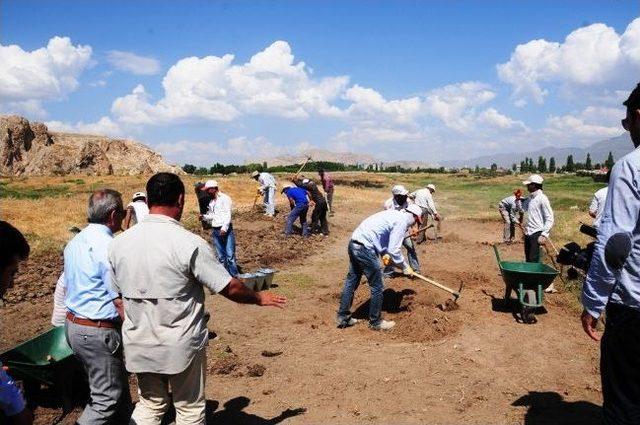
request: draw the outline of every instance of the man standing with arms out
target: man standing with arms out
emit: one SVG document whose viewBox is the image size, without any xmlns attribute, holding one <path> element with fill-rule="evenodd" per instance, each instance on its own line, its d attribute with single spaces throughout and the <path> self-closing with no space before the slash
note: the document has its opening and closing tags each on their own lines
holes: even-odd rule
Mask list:
<svg viewBox="0 0 640 425">
<path fill-rule="evenodd" d="M 64 249 L 64 273 L 66 284 L 65 304 L 67 309 L 65 328 L 67 340 L 76 357 L 81 361 L 87 374 L 91 398 L 77 422 L 82 425 L 125 423 L 130 411 L 131 404 L 127 374 L 122 357 L 120 328 L 122 315 L 122 301 L 113 289 L 111 269 L 107 257 L 108 247 L 113 239 L 113 234 L 121 229 L 124 213 L 121 195 L 116 191 L 109 189 L 95 191 L 89 198 L 88 213 L 88 225 L 71 240 Z M 136 258 L 141 253 L 137 252 L 132 258 Z"/>
<path fill-rule="evenodd" d="M 525 238 L 524 243 L 525 257 L 527 262 L 536 262 L 540 261 L 540 246 L 545 244 L 554 223 L 554 214 L 547 196 L 543 192 L 543 179 L 541 175 L 533 174 L 527 180 L 523 182 L 530 194 L 529 197 L 519 202 L 521 210 L 527 213 L 527 220 L 524 229 Z"/>
<path fill-rule="evenodd" d="M 310 233 L 307 221 L 308 206 L 309 206 L 308 192 L 303 188 L 286 185 L 281 191 L 288 199 L 291 209 L 291 211 L 287 219 L 285 227 L 285 235 L 289 236 L 289 235 L 293 234 L 293 223 L 299 218 L 301 224 L 302 236 L 304 237 L 308 237 Z"/>
<path fill-rule="evenodd" d="M 175 408 L 177 424 L 205 424 L 205 407 L 206 347 L 208 340 L 204 304 L 205 298 L 204 287 L 235 302 L 268 306 L 283 307 L 286 298 L 266 292 L 257 293 L 249 289 L 239 280 L 230 276 L 221 264 L 214 260 L 212 249 L 206 241 L 185 229 L 180 223 L 185 201 L 185 188 L 179 177 L 171 173 L 158 173 L 150 178 L 146 186 L 150 213 L 144 221 L 118 236 L 110 247 L 109 258 L 114 274 L 114 286 L 122 295 L 124 307 L 123 339 L 127 369 L 137 375 L 140 401 L 136 405 L 130 424 L 159 424 L 172 400 Z"/>
<path fill-rule="evenodd" d="M 392 188 L 392 197 L 387 199 L 384 204 L 384 210 L 405 210 L 407 207 L 414 202 L 408 199 L 409 193 L 403 185 L 397 185 Z M 420 266 L 416 249 L 413 240 L 409 237 L 405 237 L 402 244 L 407 251 L 407 255 L 410 266 L 415 272 L 420 273 Z M 393 267 L 387 266 L 384 272 L 386 276 L 392 274 Z"/>
<path fill-rule="evenodd" d="M 132 201 L 127 205 L 125 218 L 124 221 L 124 226 L 123 226 L 125 230 L 129 228 L 139 222 L 143 220 L 149 213 L 149 209 L 146 202 L 146 194 L 143 192 L 136 192 L 133 196 Z"/>
<path fill-rule="evenodd" d="M 584 330 L 593 340 L 600 341 L 601 335 L 595 330 L 598 319 L 606 308 L 606 322 L 601 344 L 600 370 L 602 382 L 603 406 L 603 424 L 640 424 L 640 225 L 640 149 L 640 88 L 640 83 L 624 103 L 627 108 L 626 118 L 621 122 L 624 129 L 630 132 L 635 150 L 617 161 L 612 170 L 609 188 L 600 224 L 592 262 L 583 286 L 582 299 L 584 309 L 581 319 Z"/>
<path fill-rule="evenodd" d="M 5 221 L 0 221 L 0 300 L 2 299 L 6 291 L 13 286 L 14 278 L 18 270 L 20 262 L 27 259 L 30 252 L 30 248 L 28 243 L 20 231 Z M 0 361 L 0 420 L 4 414 L 11 425 L 29 425 L 33 423 L 33 415 L 26 405 L 23 395 L 11 377 L 4 371 Z"/>
<path fill-rule="evenodd" d="M 604 209 L 606 199 L 608 191 L 608 185 L 596 191 L 590 205 L 589 210 L 589 214 L 594 220 L 593 225 L 596 229 L 599 227 L 602 217 L 602 213 Z M 606 183 L 608 184 L 610 179 L 611 171 L 610 169 L 606 175 Z"/>
<path fill-rule="evenodd" d="M 317 171 L 320 177 L 324 192 L 325 192 L 330 216 L 334 215 L 333 201 L 334 191 L 334 183 L 329 173 L 328 173 L 323 169 L 321 168 Z"/>
<path fill-rule="evenodd" d="M 427 187 L 418 190 L 410 194 L 409 197 L 423 210 L 422 219 L 424 224 L 427 224 L 430 216 L 432 217 L 435 225 L 435 221 L 440 221 L 440 216 L 437 210 L 433 195 L 437 188 L 432 184 L 428 184 Z M 426 230 L 421 230 L 417 236 L 417 243 L 420 244 L 426 240 Z"/>
<path fill-rule="evenodd" d="M 366 276 L 371 292 L 371 297 L 369 309 L 369 327 L 374 330 L 387 330 L 395 327 L 395 322 L 383 320 L 381 316 L 384 286 L 378 256 L 382 256 L 384 266 L 392 265 L 401 266 L 404 274 L 411 276 L 414 272 L 402 255 L 401 248 L 406 233 L 409 227 L 421 221 L 421 209 L 413 204 L 402 210 L 387 210 L 376 213 L 363 221 L 353 233 L 348 248 L 350 267 L 344 285 L 337 317 L 337 328 L 345 328 L 354 325 L 359 321 L 352 317 L 350 311 L 355 291 L 358 287 L 362 276 Z"/>
<path fill-rule="evenodd" d="M 231 221 L 232 215 L 232 199 L 227 195 L 219 191 L 217 180 L 207 180 L 201 190 L 206 191 L 211 198 L 208 207 L 207 213 L 201 216 L 201 220 L 207 221 L 211 223 L 212 231 L 212 241 L 216 251 L 217 258 L 231 276 L 236 277 L 238 273 L 235 254 L 236 246 L 235 237 Z"/>
<path fill-rule="evenodd" d="M 252 174 L 252 178 L 253 178 L 260 183 L 260 187 L 257 191 L 263 196 L 265 209 L 265 215 L 271 217 L 275 216 L 275 197 L 276 181 L 273 175 L 266 172 L 262 172 L 254 171 Z"/>
<path fill-rule="evenodd" d="M 522 192 L 519 188 L 511 195 L 501 200 L 498 205 L 498 210 L 500 213 L 504 223 L 503 236 L 503 242 L 509 244 L 513 243 L 515 236 L 515 231 L 516 225 L 521 225 L 523 218 L 523 213 L 519 208 Z"/>
</svg>

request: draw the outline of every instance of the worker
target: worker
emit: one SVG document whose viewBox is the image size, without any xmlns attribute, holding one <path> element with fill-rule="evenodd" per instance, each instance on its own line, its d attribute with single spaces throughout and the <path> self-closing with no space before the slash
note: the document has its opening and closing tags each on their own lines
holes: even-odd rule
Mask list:
<svg viewBox="0 0 640 425">
<path fill-rule="evenodd" d="M 324 196 L 320 191 L 316 183 L 312 180 L 296 176 L 292 180 L 295 185 L 306 190 L 314 206 L 311 217 L 311 224 L 310 229 L 311 233 L 320 234 L 327 236 L 329 235 L 329 228 L 327 218 L 327 211 L 328 209 L 327 202 Z"/>
<path fill-rule="evenodd" d="M 126 315 L 122 326 L 124 349 L 127 369 L 137 375 L 139 400 L 131 418 L 131 424 L 159 424 L 172 403 L 175 408 L 177 424 L 205 424 L 205 379 L 208 374 L 206 363 L 206 346 L 208 342 L 208 332 L 204 315 L 205 288 L 236 302 L 265 306 L 284 307 L 286 298 L 267 292 L 254 292 L 236 278 L 230 276 L 223 266 L 214 259 L 213 251 L 207 242 L 184 228 L 180 222 L 185 204 L 185 186 L 177 175 L 170 173 L 157 173 L 146 184 L 150 214 L 143 222 L 114 238 L 109 250 L 109 259 L 114 275 L 114 287 L 121 294 Z"/>
<path fill-rule="evenodd" d="M 522 191 L 518 189 L 513 192 L 513 194 L 501 200 L 498 205 L 498 210 L 501 215 L 504 224 L 503 233 L 503 242 L 507 244 L 513 243 L 515 236 L 515 228 L 522 225 L 524 214 L 520 208 L 522 195 Z"/>
<path fill-rule="evenodd" d="M 149 213 L 149 209 L 146 202 L 146 194 L 143 192 L 135 192 L 132 198 L 132 202 L 127 205 L 125 217 L 123 227 L 125 230 L 129 228 L 139 222 L 143 220 Z"/>
<path fill-rule="evenodd" d="M 332 178 L 329 173 L 327 173 L 324 169 L 320 168 L 318 171 L 322 186 L 325 193 L 328 206 L 329 215 L 332 216 L 334 215 L 333 199 L 334 193 L 334 183 Z"/>
<path fill-rule="evenodd" d="M 437 210 L 435 202 L 433 198 L 436 188 L 434 184 L 428 184 L 425 188 L 419 189 L 409 194 L 409 198 L 419 206 L 420 206 L 423 212 L 422 219 L 424 227 L 428 225 L 430 220 L 435 227 L 435 222 L 442 220 Z M 425 229 L 418 232 L 416 242 L 419 244 L 423 243 L 426 239 L 426 229 Z"/>
<path fill-rule="evenodd" d="M 392 265 L 401 267 L 405 275 L 411 276 L 414 272 L 402 255 L 401 247 L 407 231 L 412 225 L 421 223 L 421 210 L 417 205 L 412 204 L 401 210 L 390 209 L 376 213 L 364 220 L 355 230 L 348 245 L 348 253 L 350 261 L 350 266 L 345 281 L 337 314 L 337 328 L 345 328 L 355 325 L 359 321 L 352 317 L 350 312 L 355 292 L 363 275 L 367 278 L 371 293 L 369 309 L 369 327 L 374 330 L 387 330 L 395 327 L 395 322 L 383 320 L 381 316 L 384 286 L 379 259 L 380 255 L 385 266 Z"/>
<path fill-rule="evenodd" d="M 265 211 L 265 215 L 270 217 L 274 217 L 275 213 L 275 190 L 277 185 L 276 180 L 274 176 L 266 172 L 262 172 L 254 171 L 251 175 L 255 180 L 259 182 L 260 186 L 257 192 L 263 196 Z"/>
<path fill-rule="evenodd" d="M 15 275 L 19 268 L 19 263 L 27 259 L 30 252 L 30 246 L 20 231 L 5 221 L 0 221 L 0 300 L 2 300 L 6 291 L 13 286 Z M 0 422 L 6 423 L 2 421 L 3 416 L 11 425 L 29 425 L 33 423 L 33 414 L 27 406 L 23 394 L 9 374 L 5 371 L 0 361 Z"/>
<path fill-rule="evenodd" d="M 601 221 L 607 195 L 608 191 L 608 186 L 606 186 L 596 191 L 590 204 L 589 209 L 589 214 L 593 219 L 593 226 L 597 229 Z M 605 180 L 607 184 L 609 183 L 611 172 L 611 170 L 609 170 L 606 175 Z"/>
<path fill-rule="evenodd" d="M 397 185 L 392 188 L 392 197 L 386 200 L 384 204 L 384 209 L 387 210 L 393 209 L 394 210 L 404 210 L 408 205 L 413 204 L 412 200 L 408 198 L 409 193 L 403 185 Z M 415 245 L 411 237 L 405 237 L 402 245 L 406 248 L 408 260 L 412 268 L 416 273 L 420 273 L 420 265 Z M 393 273 L 393 268 L 389 266 L 385 268 L 384 274 L 388 276 Z"/>
<path fill-rule="evenodd" d="M 81 425 L 116 423 L 126 423 L 130 413 L 131 403 L 128 380 L 122 355 L 122 341 L 120 331 L 121 321 L 123 317 L 122 300 L 112 287 L 113 280 L 107 256 L 107 249 L 113 238 L 113 234 L 121 229 L 125 213 L 120 193 L 110 189 L 102 189 L 92 193 L 89 198 L 87 217 L 89 224 L 68 243 L 64 250 L 64 271 L 66 287 L 65 305 L 67 310 L 65 329 L 67 340 L 74 354 L 81 362 L 87 375 L 90 392 L 90 399 L 77 423 Z M 141 250 L 132 256 L 137 260 L 141 254 Z"/>
<path fill-rule="evenodd" d="M 293 234 L 293 223 L 299 218 L 301 226 L 302 236 L 307 238 L 310 234 L 310 230 L 306 220 L 310 201 L 308 192 L 302 188 L 290 185 L 285 185 L 280 193 L 284 194 L 287 197 L 291 208 L 291 211 L 288 216 L 285 227 L 285 235 L 289 236 L 289 235 Z"/>
<path fill-rule="evenodd" d="M 51 319 L 51 324 L 56 327 L 64 326 L 65 325 L 67 309 L 65 304 L 66 290 L 66 282 L 63 270 L 56 283 L 53 299 L 53 309 Z M 75 226 L 74 226 L 69 228 L 69 232 L 74 236 L 82 230 Z"/>
<path fill-rule="evenodd" d="M 238 274 L 238 269 L 236 261 L 236 245 L 234 232 L 232 222 L 232 200 L 228 195 L 220 191 L 216 180 L 207 180 L 201 189 L 207 192 L 211 200 L 208 205 L 208 209 L 207 213 L 201 216 L 201 221 L 208 221 L 211 225 L 212 231 L 211 235 L 217 258 L 231 276 L 236 277 Z"/>
<path fill-rule="evenodd" d="M 626 117 L 622 121 L 623 128 L 630 133 L 635 150 L 619 159 L 612 168 L 608 193 L 598 230 L 593 257 L 582 291 L 582 301 L 584 308 L 581 319 L 584 330 L 590 338 L 600 342 L 601 357 L 599 367 L 601 376 L 603 403 L 602 423 L 606 425 L 619 424 L 637 424 L 640 419 L 640 381 L 637 376 L 640 369 L 640 265 L 640 201 L 640 127 L 640 83 L 624 103 L 626 107 Z M 604 334 L 600 334 L 595 328 L 602 313 L 606 316 Z"/>
<path fill-rule="evenodd" d="M 529 195 L 526 199 L 522 199 L 518 204 L 520 209 L 527 213 L 527 220 L 524 229 L 524 233 L 525 237 L 524 242 L 525 258 L 527 262 L 540 262 L 540 245 L 546 245 L 552 227 L 554 223 L 554 214 L 548 198 L 543 192 L 543 177 L 537 174 L 533 174 L 526 180 L 523 183 L 527 188 Z M 553 283 L 546 291 L 550 292 L 554 292 Z"/>
</svg>

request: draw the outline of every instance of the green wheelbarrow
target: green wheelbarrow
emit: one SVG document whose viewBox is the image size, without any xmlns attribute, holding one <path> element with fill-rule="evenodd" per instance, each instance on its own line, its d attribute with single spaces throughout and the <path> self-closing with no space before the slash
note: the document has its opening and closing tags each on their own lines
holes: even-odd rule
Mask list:
<svg viewBox="0 0 640 425">
<path fill-rule="evenodd" d="M 536 322 L 534 311 L 538 308 L 543 307 L 544 299 L 544 290 L 549 287 L 559 273 L 557 270 L 550 266 L 540 262 L 522 262 L 502 261 L 498 251 L 497 245 L 493 245 L 494 250 L 501 274 L 506 285 L 505 296 L 505 302 L 509 302 L 512 289 L 517 293 L 521 318 L 524 323 L 532 324 Z"/>
</svg>

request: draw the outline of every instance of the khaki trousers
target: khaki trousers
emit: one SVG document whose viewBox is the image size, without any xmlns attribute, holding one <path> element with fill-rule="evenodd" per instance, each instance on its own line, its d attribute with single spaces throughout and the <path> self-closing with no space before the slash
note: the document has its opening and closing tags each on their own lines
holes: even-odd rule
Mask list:
<svg viewBox="0 0 640 425">
<path fill-rule="evenodd" d="M 194 357 L 190 365 L 181 373 L 172 375 L 149 373 L 137 373 L 139 401 L 136 405 L 129 425 L 159 425 L 170 404 L 172 400 L 176 411 L 175 425 L 205 425 L 205 412 L 206 402 L 204 393 L 206 372 L 206 347 L 202 348 Z M 168 393 L 171 387 L 171 394 Z"/>
</svg>

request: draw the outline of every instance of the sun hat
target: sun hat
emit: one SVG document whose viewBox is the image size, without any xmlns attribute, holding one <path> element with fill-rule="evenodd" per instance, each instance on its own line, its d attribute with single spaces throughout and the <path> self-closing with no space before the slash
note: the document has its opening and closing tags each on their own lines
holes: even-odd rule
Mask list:
<svg viewBox="0 0 640 425">
<path fill-rule="evenodd" d="M 147 197 L 145 192 L 137 192 L 133 194 L 132 199 L 135 200 L 135 199 L 142 198 L 146 199 L 146 197 Z"/>
<path fill-rule="evenodd" d="M 397 185 L 393 187 L 391 192 L 392 192 L 393 195 L 408 195 L 409 193 L 404 186 L 400 185 Z"/>
<path fill-rule="evenodd" d="M 252 178 L 254 178 L 258 176 L 259 176 L 260 173 L 257 171 L 253 171 L 251 175 Z"/>
<path fill-rule="evenodd" d="M 202 188 L 204 190 L 211 188 L 218 188 L 218 182 L 215 180 L 207 180 Z"/>
<path fill-rule="evenodd" d="M 433 184 L 428 184 L 426 187 L 429 189 L 433 190 L 435 192 L 436 190 L 436 186 Z"/>
<path fill-rule="evenodd" d="M 542 184 L 544 180 L 543 177 L 537 174 L 532 174 L 527 180 L 523 181 L 524 186 L 525 185 L 528 185 L 532 183 L 538 184 Z"/>
</svg>

